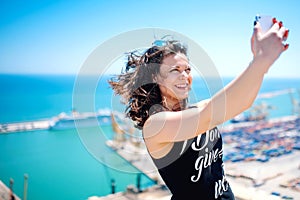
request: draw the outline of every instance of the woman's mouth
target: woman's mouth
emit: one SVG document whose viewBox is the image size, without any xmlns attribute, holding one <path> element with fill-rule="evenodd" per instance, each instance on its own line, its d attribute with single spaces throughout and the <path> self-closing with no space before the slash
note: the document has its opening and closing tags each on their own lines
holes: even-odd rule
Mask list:
<svg viewBox="0 0 300 200">
<path fill-rule="evenodd" d="M 188 84 L 186 83 L 184 84 L 179 84 L 175 85 L 176 88 L 181 89 L 187 89 L 188 88 Z"/>
</svg>

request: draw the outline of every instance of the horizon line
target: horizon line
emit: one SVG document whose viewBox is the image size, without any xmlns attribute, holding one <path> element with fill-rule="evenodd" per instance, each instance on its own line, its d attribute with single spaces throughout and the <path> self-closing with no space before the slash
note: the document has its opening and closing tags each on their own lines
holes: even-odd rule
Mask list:
<svg viewBox="0 0 300 200">
<path fill-rule="evenodd" d="M 42 73 L 37 72 L 31 73 L 24 73 L 4 72 L 0 72 L 0 75 L 26 75 L 43 76 L 75 76 L 75 77 L 79 75 L 76 73 Z M 300 76 L 283 76 L 269 75 L 267 73 L 265 78 L 273 78 L 284 79 L 289 78 L 296 79 L 300 79 Z M 237 77 L 237 75 L 220 75 L 221 78 L 233 78 Z M 118 75 L 117 73 L 115 74 L 108 73 L 104 73 L 103 76 L 113 76 Z M 96 74 L 83 74 L 83 76 L 99 76 Z M 201 78 L 201 76 L 197 74 L 193 75 L 194 78 Z M 214 78 L 213 76 L 212 78 Z"/>
</svg>

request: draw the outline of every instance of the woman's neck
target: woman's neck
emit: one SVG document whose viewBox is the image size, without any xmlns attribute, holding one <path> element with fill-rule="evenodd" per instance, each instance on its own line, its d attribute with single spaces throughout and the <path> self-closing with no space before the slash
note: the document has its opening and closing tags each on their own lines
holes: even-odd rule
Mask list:
<svg viewBox="0 0 300 200">
<path fill-rule="evenodd" d="M 172 111 L 177 111 L 184 110 L 186 106 L 185 101 L 186 103 L 186 99 L 182 100 L 175 99 L 171 99 L 164 96 L 163 99 L 163 105 L 167 110 Z"/>
</svg>

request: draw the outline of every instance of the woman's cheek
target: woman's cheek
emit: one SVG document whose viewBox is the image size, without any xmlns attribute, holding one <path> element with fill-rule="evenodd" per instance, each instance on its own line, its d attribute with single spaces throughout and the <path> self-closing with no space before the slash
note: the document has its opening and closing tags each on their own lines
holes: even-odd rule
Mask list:
<svg viewBox="0 0 300 200">
<path fill-rule="evenodd" d="M 192 75 L 189 75 L 188 80 L 188 81 L 191 86 L 193 79 Z"/>
</svg>

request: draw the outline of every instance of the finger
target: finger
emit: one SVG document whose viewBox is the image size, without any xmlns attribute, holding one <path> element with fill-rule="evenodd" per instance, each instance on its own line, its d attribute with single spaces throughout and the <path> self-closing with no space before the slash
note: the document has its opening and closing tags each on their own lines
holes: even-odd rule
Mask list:
<svg viewBox="0 0 300 200">
<path fill-rule="evenodd" d="M 254 23 L 254 27 L 253 32 L 254 40 L 257 40 L 261 37 L 262 33 L 261 26 L 259 22 L 255 21 Z"/>
<path fill-rule="evenodd" d="M 282 23 L 278 23 L 279 29 L 277 32 L 277 34 L 281 39 L 282 37 L 282 41 L 286 41 L 289 33 L 289 30 L 285 27 L 280 24 Z"/>
<path fill-rule="evenodd" d="M 279 29 L 282 27 L 283 27 L 283 22 L 281 20 L 279 23 L 278 21 Z"/>
<path fill-rule="evenodd" d="M 282 40 L 284 40 L 284 36 L 287 29 L 285 27 L 281 27 L 278 31 L 278 35 L 281 39 L 282 37 Z"/>
<path fill-rule="evenodd" d="M 272 27 L 269 29 L 272 31 L 278 31 L 283 25 L 283 24 L 281 21 L 279 22 L 274 23 Z"/>
<path fill-rule="evenodd" d="M 289 33 L 289 29 L 285 29 L 283 35 L 282 39 L 283 37 L 283 41 L 286 41 L 288 37 Z"/>
<path fill-rule="evenodd" d="M 289 44 L 284 44 L 283 47 L 283 51 L 285 51 L 289 48 Z"/>
<path fill-rule="evenodd" d="M 254 39 L 254 35 L 252 35 L 251 40 L 251 50 L 254 56 L 256 55 L 254 48 L 254 41 L 255 43 Z"/>
</svg>

